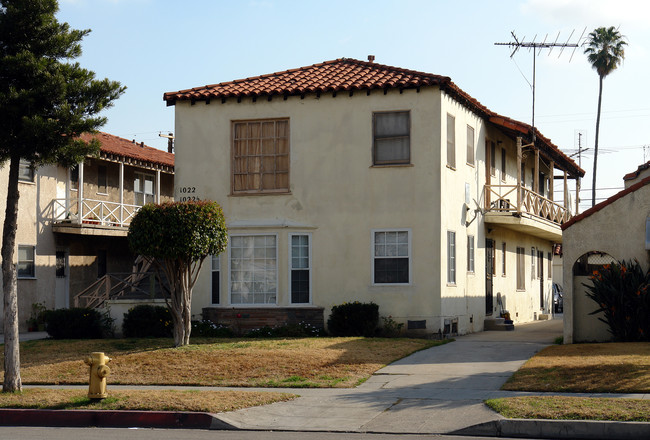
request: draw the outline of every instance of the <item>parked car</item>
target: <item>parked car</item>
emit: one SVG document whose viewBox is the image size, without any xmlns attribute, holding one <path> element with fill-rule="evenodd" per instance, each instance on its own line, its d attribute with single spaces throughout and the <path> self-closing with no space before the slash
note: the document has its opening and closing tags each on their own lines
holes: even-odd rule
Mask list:
<svg viewBox="0 0 650 440">
<path fill-rule="evenodd" d="M 553 283 L 553 295 L 554 309 L 555 313 L 563 313 L 563 287 L 556 283 Z"/>
</svg>

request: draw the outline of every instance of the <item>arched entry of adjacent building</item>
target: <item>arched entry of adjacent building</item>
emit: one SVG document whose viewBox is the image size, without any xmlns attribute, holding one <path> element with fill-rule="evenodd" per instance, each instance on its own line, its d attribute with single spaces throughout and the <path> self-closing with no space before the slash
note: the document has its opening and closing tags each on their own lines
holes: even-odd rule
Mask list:
<svg viewBox="0 0 650 440">
<path fill-rule="evenodd" d="M 582 342 L 605 341 L 611 340 L 611 335 L 606 324 L 599 320 L 599 315 L 591 315 L 589 314 L 598 309 L 598 305 L 591 299 L 587 296 L 585 284 L 590 286 L 591 282 L 590 276 L 596 271 L 601 270 L 604 265 L 611 264 L 617 262 L 615 258 L 605 252 L 599 251 L 591 251 L 582 255 L 575 261 L 572 271 L 572 295 L 571 297 L 573 314 L 573 342 Z"/>
</svg>

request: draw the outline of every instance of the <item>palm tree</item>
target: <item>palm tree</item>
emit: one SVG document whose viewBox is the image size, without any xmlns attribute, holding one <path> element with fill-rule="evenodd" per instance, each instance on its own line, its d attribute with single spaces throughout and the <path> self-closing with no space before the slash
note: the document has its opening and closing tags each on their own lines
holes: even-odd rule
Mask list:
<svg viewBox="0 0 650 440">
<path fill-rule="evenodd" d="M 595 137 L 592 192 L 592 206 L 595 206 L 596 192 L 596 181 L 598 150 L 599 132 L 603 83 L 603 79 L 607 76 L 621 64 L 624 58 L 624 46 L 628 44 L 624 41 L 625 37 L 618 32 L 613 26 L 607 28 L 601 27 L 596 29 L 588 35 L 587 47 L 583 52 L 588 55 L 588 60 L 599 75 L 599 90 L 597 114 Z"/>
</svg>

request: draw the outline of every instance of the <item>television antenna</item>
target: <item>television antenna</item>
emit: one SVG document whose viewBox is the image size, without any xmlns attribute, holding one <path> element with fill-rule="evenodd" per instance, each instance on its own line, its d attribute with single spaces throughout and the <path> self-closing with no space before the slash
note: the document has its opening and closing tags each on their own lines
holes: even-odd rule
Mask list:
<svg viewBox="0 0 650 440">
<path fill-rule="evenodd" d="M 533 69 L 532 96 L 532 143 L 534 144 L 536 139 L 535 128 L 535 95 L 536 73 L 536 57 L 545 49 L 549 50 L 548 55 L 550 56 L 554 48 L 559 48 L 559 52 L 558 59 L 562 54 L 565 48 L 573 48 L 569 62 L 571 61 L 576 49 L 579 47 L 579 43 L 586 32 L 586 26 L 576 43 L 571 43 L 571 39 L 575 31 L 574 29 L 564 43 L 558 43 L 560 36 L 560 31 L 553 42 L 547 42 L 548 38 L 548 33 L 541 42 L 536 42 L 537 35 L 530 41 L 526 41 L 525 37 L 520 40 L 516 35 L 514 31 L 510 31 L 514 41 L 503 43 L 493 43 L 496 45 L 510 46 L 513 50 L 509 58 L 513 58 L 515 54 L 521 48 L 528 48 L 533 56 Z"/>
</svg>

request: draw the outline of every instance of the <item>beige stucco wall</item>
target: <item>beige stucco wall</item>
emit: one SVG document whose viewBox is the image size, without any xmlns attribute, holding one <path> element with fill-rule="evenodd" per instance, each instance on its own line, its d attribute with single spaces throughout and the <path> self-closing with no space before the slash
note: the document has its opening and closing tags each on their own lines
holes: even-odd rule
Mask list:
<svg viewBox="0 0 650 440">
<path fill-rule="evenodd" d="M 324 307 L 326 319 L 332 306 L 347 301 L 373 301 L 380 305 L 380 314 L 402 322 L 426 319 L 428 332 L 438 332 L 447 318 L 458 318 L 459 333 L 482 330 L 485 316 L 485 238 L 494 238 L 499 252 L 501 240 L 508 243 L 508 276 L 503 280 L 497 271 L 494 293 L 500 292 L 507 296 L 510 310 L 518 308 L 517 322 L 530 321 L 539 310 L 539 283 L 533 288 L 529 279 L 526 292 L 516 292 L 515 264 L 516 246 L 537 247 L 549 253 L 550 243 L 525 234 L 486 227 L 481 210 L 484 206 L 485 162 L 485 140 L 501 141 L 497 149 L 497 169 L 501 167 L 501 147 L 507 147 L 506 183 L 516 184 L 517 168 L 515 142 L 499 131 L 486 126 L 484 121 L 435 88 L 422 88 L 419 92 L 412 90 L 349 94 L 279 98 L 220 102 L 176 103 L 176 199 L 182 198 L 191 187 L 198 198 L 215 200 L 223 206 L 231 234 L 278 234 L 278 306 L 290 306 L 288 259 L 289 233 L 308 232 L 312 238 L 312 305 Z M 290 195 L 232 196 L 230 185 L 231 120 L 290 118 Z M 372 230 L 396 228 L 410 230 L 412 243 L 411 258 L 412 282 L 408 285 L 372 286 Z M 372 112 L 389 110 L 411 110 L 411 166 L 372 167 Z M 198 315 L 203 307 L 211 305 L 209 260 L 194 290 L 193 314 Z M 454 115 L 456 128 L 456 168 L 447 168 L 446 133 L 447 112 Z M 456 285 L 447 284 L 447 230 L 456 232 Z M 220 307 L 231 307 L 228 291 L 228 252 L 220 260 Z M 466 164 L 467 124 L 475 129 L 476 161 L 474 166 Z M 475 272 L 467 272 L 467 238 L 475 236 Z M 469 211 L 465 203 L 465 183 L 470 185 Z M 550 292 L 550 279 L 544 282 L 545 290 Z M 495 183 L 501 183 L 499 171 Z"/>
<path fill-rule="evenodd" d="M 647 185 L 619 199 L 568 227 L 563 233 L 563 271 L 565 295 L 564 304 L 564 343 L 599 340 L 602 336 L 602 329 L 593 326 L 593 320 L 586 318 L 582 309 L 576 309 L 572 303 L 582 301 L 573 297 L 579 294 L 575 286 L 580 286 L 581 282 L 573 277 L 573 265 L 579 257 L 590 251 L 600 251 L 608 254 L 617 260 L 637 259 L 646 271 L 650 262 L 648 252 L 645 248 L 646 220 L 650 215 L 650 186 Z"/>
</svg>

